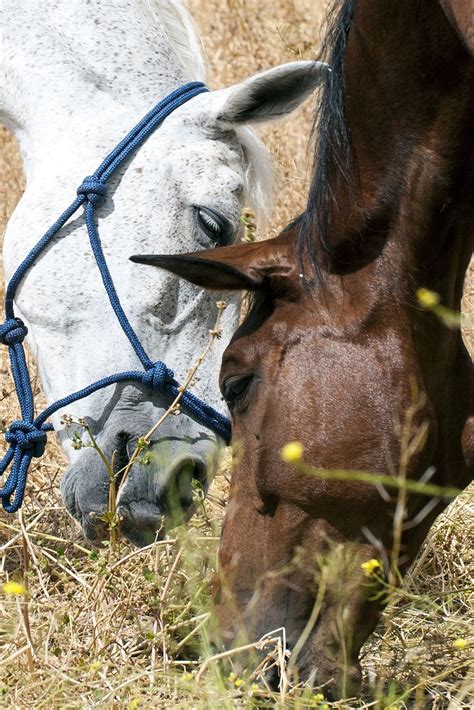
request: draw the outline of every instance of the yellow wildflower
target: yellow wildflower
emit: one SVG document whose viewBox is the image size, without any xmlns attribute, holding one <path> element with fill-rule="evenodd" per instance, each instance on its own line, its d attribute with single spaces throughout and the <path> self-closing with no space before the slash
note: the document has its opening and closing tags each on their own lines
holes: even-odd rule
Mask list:
<svg viewBox="0 0 474 710">
<path fill-rule="evenodd" d="M 301 443 L 297 442 L 290 442 L 285 445 L 282 450 L 281 453 L 282 460 L 287 463 L 295 463 L 301 460 L 303 455 L 303 447 Z"/>
<path fill-rule="evenodd" d="M 430 309 L 435 307 L 439 305 L 440 299 L 439 295 L 435 292 L 425 288 L 421 288 L 417 290 L 417 295 L 419 303 L 425 308 Z"/>
<path fill-rule="evenodd" d="M 244 680 L 241 678 L 237 678 L 234 682 L 235 687 L 237 688 L 241 687 L 244 683 Z"/>
<path fill-rule="evenodd" d="M 13 596 L 22 595 L 26 594 L 26 589 L 23 584 L 12 580 L 3 584 L 3 591 L 6 595 Z"/>
<path fill-rule="evenodd" d="M 457 638 L 453 643 L 453 647 L 459 650 L 461 650 L 465 649 L 467 645 L 467 641 L 465 639 L 461 638 Z"/>
<path fill-rule="evenodd" d="M 381 562 L 374 558 L 373 558 L 360 565 L 366 576 L 371 576 L 377 569 L 381 568 Z"/>
</svg>

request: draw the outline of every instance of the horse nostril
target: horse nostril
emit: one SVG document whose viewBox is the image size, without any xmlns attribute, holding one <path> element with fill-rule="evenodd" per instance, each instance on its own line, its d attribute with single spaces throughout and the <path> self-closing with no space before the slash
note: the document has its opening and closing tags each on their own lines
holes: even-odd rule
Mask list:
<svg viewBox="0 0 474 710">
<path fill-rule="evenodd" d="M 193 509 L 196 498 L 200 496 L 207 486 L 207 468 L 204 460 L 194 457 L 187 457 L 176 462 L 169 474 L 168 482 L 166 492 L 167 504 L 173 517 L 177 516 L 186 519 Z"/>
<path fill-rule="evenodd" d="M 131 440 L 131 436 L 125 432 L 119 432 L 116 441 L 116 445 L 114 449 L 114 468 L 116 489 L 119 489 L 127 466 L 130 460 L 129 448 L 129 444 Z"/>
<path fill-rule="evenodd" d="M 196 496 L 200 494 L 205 480 L 205 467 L 202 461 L 198 460 L 188 460 L 183 462 L 176 474 L 177 484 L 177 489 L 179 493 L 182 508 L 191 506 Z"/>
</svg>

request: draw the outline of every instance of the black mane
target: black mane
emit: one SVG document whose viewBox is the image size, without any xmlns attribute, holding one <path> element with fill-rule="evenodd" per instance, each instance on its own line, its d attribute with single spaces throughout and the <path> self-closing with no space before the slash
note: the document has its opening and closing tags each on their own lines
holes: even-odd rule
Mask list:
<svg viewBox="0 0 474 710">
<path fill-rule="evenodd" d="M 331 171 L 337 170 L 350 187 L 351 146 L 349 130 L 346 122 L 345 104 L 344 60 L 349 32 L 357 0 L 337 0 L 328 15 L 328 30 L 318 59 L 329 62 L 331 70 L 323 88 L 315 115 L 313 130 L 317 137 L 313 175 L 308 197 L 306 212 L 301 218 L 298 242 L 298 252 L 301 264 L 306 253 L 318 274 L 320 271 L 314 246 L 313 234 L 318 235 L 320 245 L 327 254 L 330 250 L 329 229 L 329 206 L 334 199 L 329 178 Z"/>
</svg>

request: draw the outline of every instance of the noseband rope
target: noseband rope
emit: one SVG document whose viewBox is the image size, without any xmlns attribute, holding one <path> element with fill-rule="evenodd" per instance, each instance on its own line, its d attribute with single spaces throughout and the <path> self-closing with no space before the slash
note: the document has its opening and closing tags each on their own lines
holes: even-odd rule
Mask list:
<svg viewBox="0 0 474 710">
<path fill-rule="evenodd" d="M 95 208 L 103 203 L 107 193 L 107 181 L 173 111 L 194 97 L 208 90 L 202 82 L 192 82 L 178 88 L 158 103 L 127 135 L 106 158 L 93 175 L 86 177 L 77 190 L 77 197 L 32 249 L 17 269 L 7 287 L 5 303 L 6 320 L 0 327 L 0 343 L 8 346 L 13 377 L 20 406 L 22 419 L 11 424 L 3 436 L 10 446 L 0 463 L 0 474 L 4 474 L 11 463 L 11 470 L 0 493 L 4 509 L 12 514 L 20 508 L 24 496 L 29 465 L 33 457 L 41 457 L 45 449 L 48 432 L 55 428 L 46 420 L 55 412 L 107 386 L 121 382 L 137 382 L 173 399 L 180 393 L 180 386 L 171 370 L 161 361 L 155 362 L 149 358 L 122 307 L 104 256 L 95 219 Z M 46 247 L 82 204 L 91 247 L 113 310 L 124 332 L 143 366 L 143 371 L 127 371 L 105 377 L 90 385 L 53 403 L 35 418 L 34 400 L 31 383 L 22 343 L 28 331 L 22 320 L 14 315 L 14 298 L 19 284 Z M 195 420 L 213 431 L 229 444 L 230 438 L 230 423 L 227 418 L 188 391 L 184 391 L 180 402 L 181 410 Z"/>
</svg>

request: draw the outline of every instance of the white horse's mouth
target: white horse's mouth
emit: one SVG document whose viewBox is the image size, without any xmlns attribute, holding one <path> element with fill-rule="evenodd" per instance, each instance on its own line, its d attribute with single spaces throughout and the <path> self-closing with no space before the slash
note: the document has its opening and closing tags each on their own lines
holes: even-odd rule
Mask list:
<svg viewBox="0 0 474 710">
<path fill-rule="evenodd" d="M 139 547 L 147 545 L 173 527 L 187 521 L 195 510 L 197 498 L 202 498 L 206 492 L 215 467 L 217 442 L 207 434 L 194 438 L 164 437 L 150 445 L 146 458 L 130 464 L 132 453 L 135 449 L 137 438 L 123 432 L 114 436 L 108 447 L 109 454 L 112 449 L 116 475 L 116 497 L 113 506 L 110 499 L 109 473 L 96 451 L 88 448 L 82 451 L 80 456 L 67 470 L 61 483 L 63 499 L 70 514 L 81 524 L 85 537 L 93 544 L 99 544 L 109 537 L 112 522 L 123 536 Z M 112 507 L 116 512 L 116 519 L 111 520 Z"/>
</svg>

